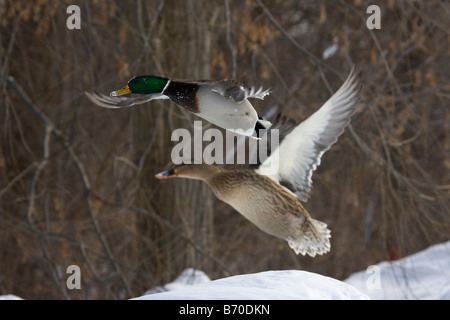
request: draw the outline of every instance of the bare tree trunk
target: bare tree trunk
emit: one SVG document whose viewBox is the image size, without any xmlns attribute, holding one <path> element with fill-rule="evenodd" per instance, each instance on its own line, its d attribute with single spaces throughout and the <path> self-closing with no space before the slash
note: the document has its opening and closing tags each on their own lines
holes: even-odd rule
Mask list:
<svg viewBox="0 0 450 320">
<path fill-rule="evenodd" d="M 146 216 L 140 216 L 137 227 L 139 236 L 139 267 L 143 272 L 152 274 L 157 282 L 170 280 L 186 267 L 198 268 L 209 272 L 213 266 L 208 256 L 212 250 L 213 226 L 213 195 L 207 186 L 201 182 L 188 180 L 158 181 L 154 177 L 170 160 L 171 149 L 175 144 L 171 139 L 171 130 L 182 127 L 192 128 L 193 120 L 199 120 L 179 107 L 166 101 L 154 102 L 147 106 L 135 109 L 134 120 L 134 140 L 138 159 L 146 156 L 139 179 L 139 193 L 137 197 L 137 205 L 159 216 L 177 228 L 177 233 Z M 212 14 L 212 7 L 210 1 L 166 1 L 161 14 L 163 27 L 159 29 L 158 46 L 152 57 L 162 63 L 162 69 L 166 72 L 162 76 L 191 79 L 202 79 L 210 77 L 210 50 L 211 36 L 209 28 Z"/>
</svg>

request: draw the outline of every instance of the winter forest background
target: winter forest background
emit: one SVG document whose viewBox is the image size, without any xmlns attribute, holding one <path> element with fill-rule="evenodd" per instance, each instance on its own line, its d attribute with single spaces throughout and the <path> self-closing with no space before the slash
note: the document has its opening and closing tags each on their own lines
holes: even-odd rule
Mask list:
<svg viewBox="0 0 450 320">
<path fill-rule="evenodd" d="M 342 279 L 381 260 L 395 260 L 450 238 L 450 158 L 449 3 L 441 1 L 376 1 L 381 10 L 381 29 L 367 29 L 367 8 L 373 1 L 252 0 L 68 1 L 22 1 L 2 0 L 0 8 L 0 294 L 12 293 L 27 299 L 124 299 L 141 295 L 145 290 L 171 281 L 188 267 L 202 270 L 212 279 L 267 270 L 298 269 Z M 217 200 L 205 184 L 189 180 L 159 181 L 153 177 L 170 162 L 171 132 L 177 128 L 193 129 L 193 121 L 199 119 L 166 100 L 122 110 L 103 109 L 91 103 L 83 92 L 96 90 L 105 93 L 121 88 L 132 75 L 151 74 L 188 79 L 215 79 L 234 78 L 248 86 L 271 88 L 272 94 L 254 105 L 262 115 L 275 110 L 299 121 L 310 115 L 342 84 L 354 63 L 361 71 L 363 84 L 362 100 L 349 128 L 322 158 L 322 164 L 314 174 L 311 198 L 305 205 L 313 217 L 327 223 L 332 233 L 330 253 L 315 258 L 296 256 L 283 240 L 264 234 L 227 205 Z M 81 268 L 81 291 L 66 288 L 67 267 L 74 264 Z M 66 8 L 72 4 L 80 6 L 81 29 L 68 30 Z"/>
</svg>

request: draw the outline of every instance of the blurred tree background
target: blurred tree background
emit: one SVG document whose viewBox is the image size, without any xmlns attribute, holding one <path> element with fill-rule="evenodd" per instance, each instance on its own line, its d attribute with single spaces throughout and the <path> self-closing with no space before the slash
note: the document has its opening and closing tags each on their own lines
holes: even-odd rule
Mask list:
<svg viewBox="0 0 450 320">
<path fill-rule="evenodd" d="M 441 1 L 378 1 L 381 12 L 381 29 L 368 30 L 366 9 L 373 2 L 361 0 L 334 1 L 196 0 L 120 1 L 116 0 L 22 1 L 2 0 L 0 10 L 0 294 L 12 293 L 27 299 L 125 299 L 144 294 L 145 290 L 172 280 L 187 267 L 202 269 L 213 279 L 231 275 L 277 269 L 302 269 L 341 279 L 380 261 L 397 259 L 450 238 L 450 158 L 449 3 Z M 83 92 L 96 90 L 106 93 L 121 88 L 132 75 L 150 74 L 189 79 L 215 79 L 234 78 L 248 86 L 271 88 L 271 96 L 254 104 L 262 115 L 275 109 L 299 121 L 313 113 L 343 82 L 354 64 L 361 70 L 363 84 L 362 100 L 349 128 L 326 154 L 313 177 L 314 185 L 310 200 L 305 205 L 312 216 L 328 224 L 332 232 L 332 252 L 315 258 L 296 256 L 283 240 L 266 235 L 213 195 L 204 184 L 188 180 L 158 181 L 154 177 L 170 160 L 172 130 L 182 127 L 192 130 L 195 117 L 166 100 L 122 110 L 103 109 L 91 103 Z M 68 265 L 81 267 L 81 290 L 69 290 L 66 285 Z M 66 25 L 68 5 L 80 6 L 81 30 L 69 30 Z M 203 121 L 203 129 L 213 126 Z"/>
</svg>

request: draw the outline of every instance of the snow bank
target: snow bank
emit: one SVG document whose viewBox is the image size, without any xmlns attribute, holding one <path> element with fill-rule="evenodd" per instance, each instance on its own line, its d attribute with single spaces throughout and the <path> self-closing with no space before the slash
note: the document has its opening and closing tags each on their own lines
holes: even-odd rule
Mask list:
<svg viewBox="0 0 450 320">
<path fill-rule="evenodd" d="M 338 280 L 313 273 L 304 271 L 288 270 L 283 271 L 269 271 L 258 273 L 233 276 L 172 291 L 147 295 L 135 299 L 142 300 L 267 300 L 322 299 L 368 299 L 368 297 L 349 285 Z"/>
<path fill-rule="evenodd" d="M 445 243 L 432 246 L 423 251 L 393 262 L 382 262 L 363 271 L 351 275 L 345 282 L 365 293 L 372 299 L 384 300 L 401 299 L 417 299 L 450 300 L 450 241 Z"/>
<path fill-rule="evenodd" d="M 12 294 L 7 294 L 5 295 L 0 295 L 0 300 L 23 300 L 23 298 L 17 296 Z"/>
<path fill-rule="evenodd" d="M 191 268 L 187 268 L 173 281 L 163 286 L 159 286 L 149 290 L 145 292 L 145 295 L 158 293 L 168 291 L 176 290 L 192 286 L 193 285 L 197 285 L 202 283 L 206 283 L 211 281 L 209 277 L 202 271 Z"/>
</svg>

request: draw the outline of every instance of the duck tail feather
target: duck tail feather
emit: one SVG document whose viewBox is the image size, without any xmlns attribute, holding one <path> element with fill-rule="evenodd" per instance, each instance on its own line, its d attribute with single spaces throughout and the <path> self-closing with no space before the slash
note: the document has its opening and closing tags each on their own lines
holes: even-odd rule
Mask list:
<svg viewBox="0 0 450 320">
<path fill-rule="evenodd" d="M 290 247 L 294 250 L 296 254 L 308 255 L 313 257 L 327 253 L 330 249 L 330 241 L 331 233 L 326 224 L 320 221 L 310 218 L 305 220 L 302 227 L 302 231 L 298 237 L 294 238 L 290 238 L 286 239 Z"/>
</svg>

